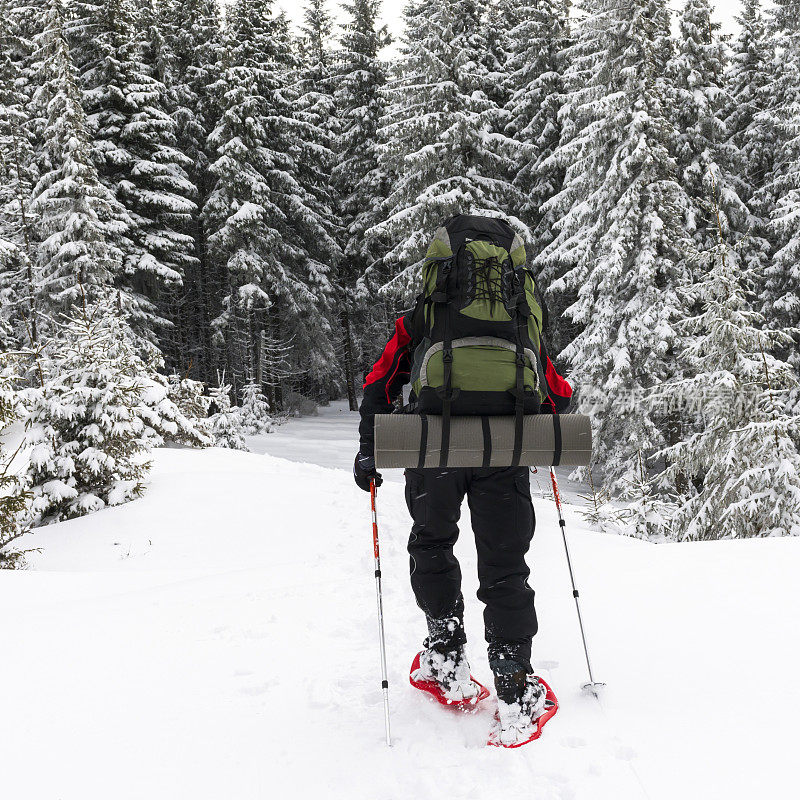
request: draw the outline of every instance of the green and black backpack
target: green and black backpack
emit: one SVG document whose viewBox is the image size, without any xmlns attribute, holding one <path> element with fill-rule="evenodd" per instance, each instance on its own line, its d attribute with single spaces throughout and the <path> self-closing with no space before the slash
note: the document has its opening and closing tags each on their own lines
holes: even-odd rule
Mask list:
<svg viewBox="0 0 800 800">
<path fill-rule="evenodd" d="M 411 380 L 419 413 L 443 415 L 443 433 L 449 435 L 449 415 L 481 415 L 516 414 L 521 433 L 523 414 L 536 414 L 547 395 L 545 374 L 540 358 L 542 311 L 534 295 L 534 278 L 526 266 L 525 244 L 504 219 L 457 214 L 437 230 L 423 262 L 423 292 L 418 301 L 417 315 L 422 340 L 414 352 Z"/>
</svg>

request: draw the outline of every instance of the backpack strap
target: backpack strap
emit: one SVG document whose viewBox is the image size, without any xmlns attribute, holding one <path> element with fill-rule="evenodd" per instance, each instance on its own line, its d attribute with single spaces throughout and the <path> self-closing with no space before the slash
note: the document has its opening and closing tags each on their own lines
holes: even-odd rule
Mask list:
<svg viewBox="0 0 800 800">
<path fill-rule="evenodd" d="M 434 291 L 429 299 L 431 303 L 439 306 L 437 318 L 443 313 L 443 346 L 442 353 L 444 376 L 443 388 L 437 392 L 442 402 L 442 428 L 439 467 L 446 467 L 449 453 L 451 410 L 452 401 L 460 391 L 452 389 L 452 364 L 453 360 L 452 337 L 450 314 L 448 303 L 447 283 L 455 258 L 455 254 L 453 258 L 442 263 Z"/>
<path fill-rule="evenodd" d="M 421 469 L 424 468 L 427 451 L 428 431 L 428 419 L 425 414 L 421 414 L 421 435 L 417 469 Z"/>
<path fill-rule="evenodd" d="M 514 392 L 515 398 L 515 422 L 514 445 L 510 467 L 518 467 L 521 459 L 523 435 L 524 401 L 524 376 L 525 356 L 523 343 L 522 326 L 527 324 L 527 320 L 531 313 L 527 301 L 523 285 L 515 297 L 516 347 L 516 384 Z"/>
<path fill-rule="evenodd" d="M 444 308 L 445 317 L 444 326 L 443 350 L 444 388 L 440 394 L 442 401 L 442 429 L 439 467 L 446 467 L 449 453 L 451 406 L 454 395 L 452 389 L 452 369 L 453 353 L 449 309 Z"/>
</svg>

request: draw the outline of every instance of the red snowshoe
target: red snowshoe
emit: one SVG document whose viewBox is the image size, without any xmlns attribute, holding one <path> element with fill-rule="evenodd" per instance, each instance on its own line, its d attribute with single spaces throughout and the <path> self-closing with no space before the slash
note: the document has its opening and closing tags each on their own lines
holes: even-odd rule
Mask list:
<svg viewBox="0 0 800 800">
<path fill-rule="evenodd" d="M 495 715 L 495 721 L 486 744 L 492 746 L 510 748 L 520 747 L 540 738 L 545 724 L 555 715 L 558 709 L 558 701 L 551 687 L 541 678 L 536 679 L 546 690 L 543 707 L 536 717 L 524 725 L 516 725 L 504 732 L 501 724 L 499 710 Z"/>
<path fill-rule="evenodd" d="M 454 699 L 448 698 L 442 686 L 434 680 L 422 678 L 418 674 L 421 670 L 422 651 L 415 656 L 412 663 L 410 673 L 410 684 L 420 690 L 429 694 L 440 703 L 448 707 L 465 711 L 473 711 L 480 702 L 488 697 L 491 692 L 470 674 L 470 680 L 474 683 L 478 690 L 474 696 L 463 699 Z"/>
</svg>

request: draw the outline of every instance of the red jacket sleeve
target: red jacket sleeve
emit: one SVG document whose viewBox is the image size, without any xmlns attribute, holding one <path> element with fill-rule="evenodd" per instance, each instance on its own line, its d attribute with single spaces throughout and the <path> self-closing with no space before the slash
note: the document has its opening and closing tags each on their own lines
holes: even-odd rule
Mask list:
<svg viewBox="0 0 800 800">
<path fill-rule="evenodd" d="M 360 408 L 361 420 L 359 428 L 361 453 L 370 454 L 374 451 L 374 416 L 378 413 L 391 413 L 394 402 L 405 384 L 409 382 L 411 367 L 411 324 L 410 315 L 406 315 L 396 320 L 394 333 L 363 383 L 364 395 Z"/>
<path fill-rule="evenodd" d="M 573 392 L 571 385 L 561 376 L 557 372 L 548 355 L 543 340 L 540 349 L 540 355 L 545 372 L 548 394 L 541 408 L 541 413 L 562 413 L 567 410 L 571 400 Z"/>
</svg>

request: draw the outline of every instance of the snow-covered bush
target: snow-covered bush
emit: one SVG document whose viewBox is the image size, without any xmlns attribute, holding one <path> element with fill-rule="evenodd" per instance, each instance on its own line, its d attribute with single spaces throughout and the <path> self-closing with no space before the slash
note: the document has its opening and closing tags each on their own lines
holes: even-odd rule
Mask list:
<svg viewBox="0 0 800 800">
<path fill-rule="evenodd" d="M 132 346 L 130 332 L 111 306 L 102 302 L 95 305 L 85 304 L 73 310 L 73 315 L 59 325 L 58 337 L 54 339 L 50 374 L 42 387 L 25 391 L 28 412 L 29 476 L 33 491 L 32 510 L 34 524 L 42 524 L 79 516 L 133 499 L 141 494 L 150 464 L 146 457 L 152 447 L 161 444 L 161 438 L 151 426 L 154 417 L 152 409 L 145 402 L 147 368 Z"/>
<path fill-rule="evenodd" d="M 578 496 L 585 501 L 584 507 L 578 512 L 587 522 L 605 532 L 611 532 L 618 533 L 623 532 L 622 523 L 626 515 L 625 511 L 612 501 L 611 495 L 607 488 L 596 486 L 591 468 L 587 468 L 586 472 L 589 482 L 589 493 Z"/>
<path fill-rule="evenodd" d="M 625 501 L 616 518 L 621 524 L 622 532 L 633 537 L 654 541 L 667 539 L 670 534 L 670 519 L 677 508 L 671 496 L 658 490 L 656 477 L 649 474 L 644 457 L 640 451 L 638 455 L 638 472 L 623 483 L 622 496 Z"/>
<path fill-rule="evenodd" d="M 230 386 L 223 383 L 219 386 L 210 388 L 211 406 L 214 412 L 209 419 L 210 432 L 216 446 L 233 449 L 248 450 L 244 440 L 244 434 L 239 416 L 238 409 L 231 408 L 230 395 Z"/>
<path fill-rule="evenodd" d="M 238 410 L 240 423 L 245 434 L 250 435 L 258 435 L 272 432 L 275 423 L 270 415 L 269 403 L 263 393 L 260 385 L 256 383 L 250 383 L 244 386 L 242 403 Z"/>
<path fill-rule="evenodd" d="M 283 404 L 284 412 L 289 416 L 299 417 L 306 416 L 318 416 L 318 408 L 317 404 L 314 400 L 294 391 L 285 391 L 283 398 Z"/>
</svg>

